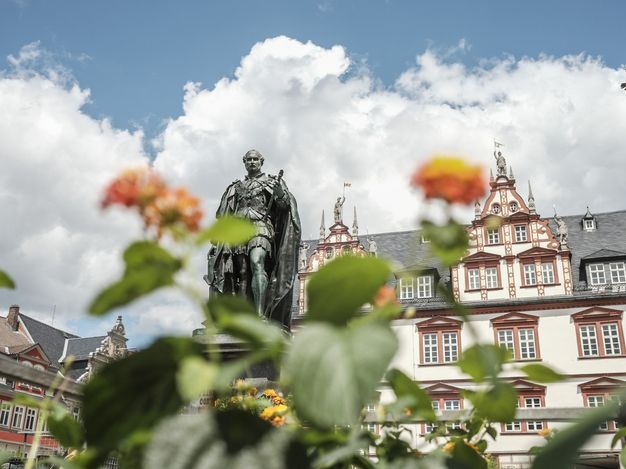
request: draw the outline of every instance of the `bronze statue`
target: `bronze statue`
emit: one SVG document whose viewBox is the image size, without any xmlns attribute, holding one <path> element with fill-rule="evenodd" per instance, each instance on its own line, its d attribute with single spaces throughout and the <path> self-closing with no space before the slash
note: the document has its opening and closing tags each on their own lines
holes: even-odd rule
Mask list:
<svg viewBox="0 0 626 469">
<path fill-rule="evenodd" d="M 281 324 L 286 330 L 290 330 L 291 310 L 294 279 L 298 266 L 298 252 L 301 235 L 300 222 L 296 202 L 282 178 L 282 169 L 277 177 L 261 172 L 264 158 L 257 150 L 249 150 L 242 159 L 248 173 L 243 180 L 237 180 L 228 186 L 222 197 L 216 216 L 235 215 L 249 220 L 256 226 L 256 234 L 247 244 L 239 246 L 217 246 L 210 256 L 208 276 L 212 293 L 240 295 L 249 299 L 254 303 L 258 314 Z"/>
</svg>

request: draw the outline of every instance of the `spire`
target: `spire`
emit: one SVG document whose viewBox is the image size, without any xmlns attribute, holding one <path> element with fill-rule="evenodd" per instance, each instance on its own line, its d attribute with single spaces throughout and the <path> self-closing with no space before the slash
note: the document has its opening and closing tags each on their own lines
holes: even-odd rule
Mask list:
<svg viewBox="0 0 626 469">
<path fill-rule="evenodd" d="M 513 170 L 511 164 L 509 167 L 509 179 L 514 179 L 514 175 Z"/>
<path fill-rule="evenodd" d="M 594 218 L 590 211 L 589 206 L 585 207 L 587 208 L 586 212 L 583 218 L 587 219 Z"/>
<path fill-rule="evenodd" d="M 528 188 L 529 192 L 528 199 L 528 204 L 529 210 L 531 214 L 535 214 L 536 213 L 536 209 L 534 196 L 533 194 L 530 179 L 528 182 Z"/>
<path fill-rule="evenodd" d="M 325 236 L 325 229 L 324 214 L 324 210 L 322 210 L 321 222 L 320 229 L 320 240 L 324 240 Z"/>
<path fill-rule="evenodd" d="M 357 211 L 356 206 L 354 206 L 354 219 L 352 228 L 352 232 L 353 236 L 358 236 L 358 230 Z"/>
<path fill-rule="evenodd" d="M 474 211 L 475 218 L 476 220 L 480 219 L 481 212 L 481 208 L 480 203 L 477 199 L 475 202 Z"/>
</svg>

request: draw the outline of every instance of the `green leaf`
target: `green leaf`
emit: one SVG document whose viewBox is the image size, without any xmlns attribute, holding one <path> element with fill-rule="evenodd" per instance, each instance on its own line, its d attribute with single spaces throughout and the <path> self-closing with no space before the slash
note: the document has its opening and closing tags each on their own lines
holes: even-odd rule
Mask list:
<svg viewBox="0 0 626 469">
<path fill-rule="evenodd" d="M 365 257 L 343 256 L 327 264 L 311 276 L 307 289 L 308 301 L 308 311 L 306 316 L 308 320 L 325 322 L 339 325 L 343 325 L 354 316 L 364 304 L 372 301 L 379 288 L 383 286 L 390 276 L 391 272 L 387 262 L 375 257 Z"/>
<path fill-rule="evenodd" d="M 214 244 L 226 244 L 234 246 L 240 245 L 251 239 L 256 233 L 255 226 L 248 220 L 243 218 L 231 216 L 222 216 L 210 227 L 201 231 L 198 235 L 196 243 L 200 244 L 211 241 Z"/>
<path fill-rule="evenodd" d="M 249 343 L 253 349 L 270 349 L 273 356 L 278 357 L 282 351 L 285 341 L 285 335 L 280 327 L 259 317 L 256 312 L 253 305 L 241 297 L 229 295 L 220 295 L 210 299 L 207 306 L 209 314 L 220 332 L 232 335 Z"/>
<path fill-rule="evenodd" d="M 294 337 L 285 365 L 284 372 L 290 383 L 296 410 L 301 417 L 322 428 L 340 425 L 354 424 L 358 421 L 361 409 L 369 400 L 394 355 L 397 348 L 397 339 L 389 325 L 374 324 L 359 324 L 345 329 L 341 329 L 325 324 L 311 324 L 303 327 Z"/>
<path fill-rule="evenodd" d="M 297 467 L 307 469 L 310 465 L 304 449 L 294 440 L 291 433 L 280 429 L 274 429 L 270 424 L 247 412 L 239 410 L 229 410 L 224 412 L 189 415 L 179 415 L 168 419 L 157 427 L 152 440 L 146 451 L 143 467 L 152 468 L 185 469 L 251 469 L 255 468 L 282 469 Z"/>
<path fill-rule="evenodd" d="M 217 321 L 221 315 L 244 314 L 258 316 L 254 307 L 249 301 L 239 296 L 227 295 L 215 295 L 210 298 L 207 304 L 207 308 L 212 320 Z"/>
<path fill-rule="evenodd" d="M 436 225 L 428 221 L 422 222 L 422 235 L 430 240 L 429 246 L 434 255 L 447 266 L 451 266 L 457 262 L 464 256 L 468 248 L 468 237 L 465 227 L 451 220 L 445 225 Z"/>
<path fill-rule="evenodd" d="M 487 461 L 463 440 L 458 440 L 455 444 L 452 453 L 452 458 L 446 462 L 446 466 L 451 469 L 487 469 Z"/>
<path fill-rule="evenodd" d="M 557 467 L 572 467 L 580 447 L 588 440 L 597 433 L 599 425 L 609 419 L 614 418 L 617 413 L 617 403 L 609 402 L 606 406 L 593 409 L 589 411 L 581 421 L 562 430 L 555 434 L 539 452 L 534 460 L 532 469 L 553 469 Z"/>
<path fill-rule="evenodd" d="M 482 382 L 487 378 L 496 378 L 502 369 L 502 365 L 508 361 L 511 355 L 509 351 L 504 348 L 495 345 L 477 344 L 464 351 L 461 360 L 459 360 L 458 365 L 463 372 L 471 376 L 474 381 L 479 383 Z"/>
<path fill-rule="evenodd" d="M 219 367 L 216 365 L 196 356 L 191 356 L 184 359 L 176 375 L 177 386 L 180 396 L 186 401 L 191 401 L 210 391 L 219 372 Z"/>
<path fill-rule="evenodd" d="M 81 424 L 77 421 L 67 411 L 61 417 L 54 414 L 50 415 L 47 420 L 49 430 L 56 439 L 66 448 L 81 448 L 84 442 L 84 432 Z"/>
<path fill-rule="evenodd" d="M 15 289 L 15 284 L 11 277 L 5 272 L 1 270 L 0 271 L 0 288 Z"/>
<path fill-rule="evenodd" d="M 83 417 L 88 447 L 99 451 L 100 455 L 105 455 L 123 440 L 131 436 L 134 432 L 149 430 L 161 419 L 178 411 L 184 401 L 178 390 L 176 376 L 184 359 L 193 356 L 202 357 L 203 347 L 191 339 L 170 337 L 159 339 L 149 347 L 121 360 L 111 363 L 99 371 L 84 387 Z"/>
<path fill-rule="evenodd" d="M 174 281 L 174 275 L 182 266 L 182 262 L 156 243 L 147 241 L 140 241 L 130 245 L 123 254 L 126 267 L 123 278 L 101 291 L 92 302 L 89 308 L 89 313 L 93 315 L 102 315 L 117 307 L 122 306 L 161 287 L 172 285 Z"/>
<path fill-rule="evenodd" d="M 619 428 L 619 429 L 613 437 L 611 443 L 611 448 L 612 450 L 615 446 L 621 439 L 622 438 L 626 437 L 626 427 L 621 427 L 623 428 Z"/>
<path fill-rule="evenodd" d="M 256 349 L 272 349 L 274 357 L 280 355 L 284 346 L 285 340 L 285 335 L 281 328 L 272 323 L 265 321 L 257 316 L 245 315 L 221 315 L 216 325 L 221 331 L 246 341 Z"/>
<path fill-rule="evenodd" d="M 476 414 L 485 418 L 488 420 L 498 422 L 509 422 L 514 419 L 518 400 L 518 396 L 516 391 L 511 384 L 499 381 L 487 391 L 464 391 L 464 395 L 471 401 L 474 407 Z"/>
<path fill-rule="evenodd" d="M 397 398 L 410 397 L 409 405 L 404 405 L 412 411 L 412 416 L 421 417 L 429 421 L 436 421 L 436 416 L 432 407 L 432 399 L 429 394 L 425 391 L 416 383 L 404 373 L 396 369 L 392 369 L 387 372 L 386 377 Z"/>
<path fill-rule="evenodd" d="M 527 364 L 529 365 L 522 366 L 521 369 L 527 376 L 530 380 L 539 383 L 549 383 L 561 381 L 566 379 L 566 377 L 546 366 L 539 364 Z"/>
</svg>

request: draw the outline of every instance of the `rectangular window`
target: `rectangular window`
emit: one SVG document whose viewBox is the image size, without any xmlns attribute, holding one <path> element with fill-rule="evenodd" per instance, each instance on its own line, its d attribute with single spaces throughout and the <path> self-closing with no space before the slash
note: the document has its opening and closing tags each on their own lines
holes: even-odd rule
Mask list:
<svg viewBox="0 0 626 469">
<path fill-rule="evenodd" d="M 16 406 L 14 410 L 13 415 L 11 426 L 12 428 L 21 429 L 23 424 L 24 411 L 24 407 L 20 406 Z"/>
<path fill-rule="evenodd" d="M 543 430 L 544 426 L 543 422 L 541 421 L 528 421 L 527 423 L 526 421 L 527 431 L 532 432 Z"/>
<path fill-rule="evenodd" d="M 423 343 L 424 363 L 438 363 L 438 356 L 437 333 L 428 333 L 423 335 Z"/>
<path fill-rule="evenodd" d="M 604 395 L 587 395 L 587 401 L 588 407 L 592 408 L 604 406 L 605 402 L 604 399 Z M 609 422 L 604 422 L 599 425 L 599 429 L 604 431 L 609 430 Z"/>
<path fill-rule="evenodd" d="M 447 363 L 452 362 L 456 362 L 458 359 L 458 338 L 456 332 L 447 332 L 442 334 L 443 350 L 443 360 Z"/>
<path fill-rule="evenodd" d="M 543 284 L 554 284 L 555 282 L 554 269 L 553 263 L 549 262 L 547 263 L 542 263 L 542 270 Z"/>
<path fill-rule="evenodd" d="M 7 427 L 9 426 L 9 422 L 12 406 L 12 404 L 8 402 L 3 402 L 0 406 L 0 426 L 4 426 Z"/>
<path fill-rule="evenodd" d="M 524 284 L 527 285 L 536 285 L 536 272 L 535 265 L 533 264 L 525 264 L 524 267 Z"/>
<path fill-rule="evenodd" d="M 487 232 L 488 244 L 500 244 L 499 229 L 495 228 L 493 229 L 488 229 Z"/>
<path fill-rule="evenodd" d="M 472 290 L 479 289 L 480 287 L 480 280 L 479 269 L 469 269 L 468 272 L 468 277 L 469 289 Z"/>
<path fill-rule="evenodd" d="M 432 297 L 432 276 L 419 276 L 417 279 L 417 288 L 418 298 L 428 298 Z"/>
<path fill-rule="evenodd" d="M 594 229 L 594 221 L 591 219 L 588 219 L 584 220 L 585 225 L 585 229 L 589 231 Z"/>
<path fill-rule="evenodd" d="M 518 242 L 523 242 L 527 241 L 527 237 L 526 226 L 524 225 L 516 225 L 515 228 L 515 241 Z"/>
<path fill-rule="evenodd" d="M 589 264 L 590 281 L 591 285 L 601 285 L 606 284 L 606 279 L 604 265 L 602 264 Z"/>
<path fill-rule="evenodd" d="M 539 397 L 527 397 L 525 398 L 524 399 L 524 403 L 526 408 L 538 408 L 542 407 L 541 402 L 541 398 Z"/>
<path fill-rule="evenodd" d="M 519 335 L 520 357 L 522 359 L 531 359 L 536 358 L 535 337 L 534 333 L 534 329 L 530 328 L 526 329 L 519 329 Z"/>
<path fill-rule="evenodd" d="M 400 278 L 400 299 L 410 299 L 414 298 L 414 284 L 412 278 Z"/>
<path fill-rule="evenodd" d="M 610 323 L 608 324 L 602 324 L 602 333 L 604 348 L 605 355 L 620 355 L 621 353 L 620 341 L 617 323 Z"/>
<path fill-rule="evenodd" d="M 24 429 L 27 431 L 34 431 L 35 427 L 36 418 L 37 414 L 37 409 L 27 408 L 26 413 L 25 424 Z"/>
<path fill-rule="evenodd" d="M 505 424 L 505 431 L 508 432 L 521 432 L 522 428 L 521 422 L 519 421 L 513 421 L 513 422 Z"/>
<path fill-rule="evenodd" d="M 582 351 L 582 356 L 598 356 L 598 346 L 595 325 L 580 325 L 579 328 Z"/>
<path fill-rule="evenodd" d="M 485 269 L 486 283 L 487 288 L 498 288 L 499 286 L 498 281 L 497 268 L 495 267 L 490 267 Z"/>
<path fill-rule="evenodd" d="M 431 405 L 432 407 L 435 412 L 439 411 L 440 407 L 439 402 L 439 400 L 432 400 Z"/>
<path fill-rule="evenodd" d="M 500 347 L 504 347 L 509 350 L 514 355 L 514 346 L 513 329 L 503 329 L 498 331 L 498 344 Z"/>
<path fill-rule="evenodd" d="M 626 283 L 626 267 L 624 262 L 620 262 L 618 263 L 610 263 L 611 283 Z"/>
<path fill-rule="evenodd" d="M 444 401 L 444 409 L 447 410 L 460 410 L 460 400 L 458 399 L 447 399 L 445 400 Z"/>
</svg>

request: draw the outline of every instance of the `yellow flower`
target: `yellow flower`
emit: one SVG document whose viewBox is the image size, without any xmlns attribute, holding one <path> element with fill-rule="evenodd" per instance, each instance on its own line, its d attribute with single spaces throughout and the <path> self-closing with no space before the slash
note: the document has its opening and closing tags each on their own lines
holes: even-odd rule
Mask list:
<svg viewBox="0 0 626 469">
<path fill-rule="evenodd" d="M 275 390 L 271 389 L 267 389 L 263 392 L 263 396 L 267 397 L 268 398 L 272 398 L 278 396 L 277 392 Z"/>
<path fill-rule="evenodd" d="M 266 408 L 261 412 L 260 417 L 265 420 L 270 420 L 276 417 L 281 416 L 288 411 L 288 407 L 283 404 L 279 405 L 271 406 Z"/>
<path fill-rule="evenodd" d="M 551 435 L 551 430 L 547 428 L 544 428 L 538 432 L 538 435 L 542 437 L 546 438 Z"/>
<path fill-rule="evenodd" d="M 445 452 L 450 453 L 453 451 L 455 444 L 454 442 L 449 441 L 443 446 L 442 450 Z"/>
</svg>

